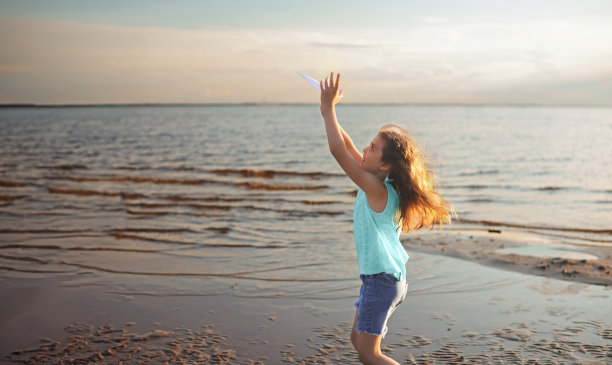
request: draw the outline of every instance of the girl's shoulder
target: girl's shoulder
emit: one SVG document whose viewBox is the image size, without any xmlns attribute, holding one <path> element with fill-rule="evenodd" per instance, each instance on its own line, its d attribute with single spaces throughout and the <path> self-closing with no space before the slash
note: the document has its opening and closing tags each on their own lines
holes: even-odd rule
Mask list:
<svg viewBox="0 0 612 365">
<path fill-rule="evenodd" d="M 384 181 L 384 185 L 386 186 L 388 193 L 388 200 L 390 200 L 393 198 L 399 200 L 399 195 L 391 183 L 392 181 L 393 180 L 388 178 Z"/>
</svg>

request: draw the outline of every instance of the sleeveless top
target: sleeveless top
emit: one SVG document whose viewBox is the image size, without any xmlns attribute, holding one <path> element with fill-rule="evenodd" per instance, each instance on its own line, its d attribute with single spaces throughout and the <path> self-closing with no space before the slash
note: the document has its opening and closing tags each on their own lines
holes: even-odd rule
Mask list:
<svg viewBox="0 0 612 365">
<path fill-rule="evenodd" d="M 353 216 L 354 222 L 354 236 L 358 259 L 360 274 L 367 275 L 382 273 L 394 274 L 398 281 L 406 281 L 405 265 L 409 257 L 399 240 L 401 228 L 395 218 L 399 205 L 399 197 L 387 178 L 384 182 L 388 193 L 387 203 L 383 212 L 379 213 L 373 211 L 368 204 L 365 193 L 362 189 L 358 189 Z"/>
</svg>

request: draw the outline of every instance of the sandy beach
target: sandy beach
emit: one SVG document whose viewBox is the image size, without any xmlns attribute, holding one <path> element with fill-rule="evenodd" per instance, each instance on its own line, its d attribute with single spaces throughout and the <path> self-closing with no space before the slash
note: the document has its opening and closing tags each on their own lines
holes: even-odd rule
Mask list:
<svg viewBox="0 0 612 365">
<path fill-rule="evenodd" d="M 142 363 L 285 364 L 358 364 L 358 360 L 349 340 L 360 284 L 353 234 L 354 186 L 338 168 L 323 137 L 317 106 L 243 106 L 195 107 L 119 107 L 3 109 L 0 114 L 2 124 L 0 172 L 0 364 Z M 401 240 L 410 256 L 407 266 L 408 295 L 391 319 L 382 350 L 403 364 L 606 364 L 612 357 L 612 259 L 608 170 L 596 175 L 588 172 L 607 163 L 592 159 L 609 145 L 609 111 L 601 109 L 534 108 L 522 107 L 352 106 L 341 109 L 346 128 L 360 145 L 370 142 L 376 118 L 401 121 L 437 155 L 443 195 L 453 204 L 459 220 L 439 229 L 402 235 Z"/>
<path fill-rule="evenodd" d="M 94 286 L 73 286 L 67 278 L 43 279 L 2 278 L 0 312 L 2 316 L 0 323 L 2 363 L 165 363 L 262 364 L 299 363 L 358 364 L 357 358 L 348 338 L 354 312 L 352 304 L 358 292 L 359 280 L 346 282 L 356 295 L 322 298 L 258 297 L 239 295 L 128 295 Z M 492 364 L 540 363 L 607 364 L 612 357 L 612 314 L 609 266 L 607 271 L 598 268 L 610 264 L 609 257 L 596 250 L 582 249 L 583 253 L 598 254 L 598 259 L 585 261 L 569 259 L 566 264 L 555 264 L 558 260 L 499 253 L 498 248 L 523 247 L 511 232 L 493 233 L 485 231 L 434 231 L 403 238 L 411 257 L 408 266 L 409 291 L 406 301 L 393 316 L 388 336 L 383 340 L 384 352 L 407 364 Z M 545 269 L 539 268 L 543 261 L 550 266 Z M 564 274 L 562 270 L 580 273 L 573 275 Z"/>
<path fill-rule="evenodd" d="M 612 285 L 612 249 L 594 245 L 574 245 L 547 238 L 545 236 L 510 230 L 476 228 L 478 229 L 455 229 L 442 232 L 421 232 L 405 238 L 403 243 L 409 248 L 473 261 L 486 265 L 528 274 L 592 284 L 608 286 Z"/>
</svg>

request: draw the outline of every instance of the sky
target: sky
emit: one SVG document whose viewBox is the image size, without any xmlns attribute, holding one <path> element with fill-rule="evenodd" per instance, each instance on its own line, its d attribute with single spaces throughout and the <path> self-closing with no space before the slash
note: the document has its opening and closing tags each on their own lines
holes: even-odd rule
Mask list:
<svg viewBox="0 0 612 365">
<path fill-rule="evenodd" d="M 101 1 L 51 0 L 0 0 L 0 103 L 77 104 L 142 103 L 318 103 L 318 95 L 296 72 L 302 72 L 320 80 L 332 71 L 340 72 L 345 103 L 462 103 L 493 104 L 612 105 L 612 0 L 503 1 L 493 0 L 333 1 L 313 0 L 257 1 L 239 0 L 208 1 L 110 0 Z"/>
</svg>

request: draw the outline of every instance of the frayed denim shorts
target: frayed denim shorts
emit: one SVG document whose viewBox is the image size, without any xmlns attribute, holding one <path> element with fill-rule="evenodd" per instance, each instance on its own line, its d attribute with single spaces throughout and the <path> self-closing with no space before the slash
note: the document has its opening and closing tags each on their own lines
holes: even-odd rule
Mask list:
<svg viewBox="0 0 612 365">
<path fill-rule="evenodd" d="M 398 281 L 393 274 L 381 273 L 372 275 L 360 275 L 362 282 L 359 298 L 355 304 L 358 311 L 358 322 L 356 328 L 357 331 L 373 335 L 385 336 L 387 332 L 387 321 L 397 307 L 405 298 L 407 290 L 407 285 L 406 281 Z"/>
</svg>

